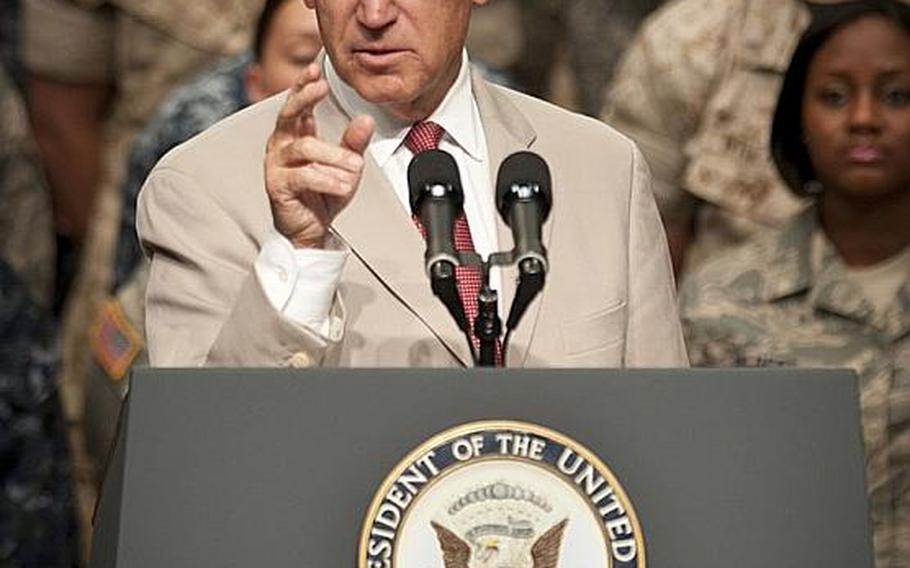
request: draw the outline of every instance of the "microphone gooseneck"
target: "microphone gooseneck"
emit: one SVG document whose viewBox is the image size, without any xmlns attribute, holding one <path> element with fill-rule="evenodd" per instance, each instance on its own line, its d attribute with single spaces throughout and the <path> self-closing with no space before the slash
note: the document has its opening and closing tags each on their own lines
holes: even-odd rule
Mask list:
<svg viewBox="0 0 910 568">
<path fill-rule="evenodd" d="M 496 206 L 501 216 L 512 232 L 514 244 L 514 256 L 519 272 L 519 282 L 507 321 L 507 330 L 514 329 L 532 301 L 543 288 L 549 267 L 546 249 L 542 241 L 542 227 L 550 212 L 552 205 L 551 177 L 549 167 L 541 157 L 531 152 L 524 151 L 510 155 L 502 164 L 498 174 L 496 192 Z"/>
<path fill-rule="evenodd" d="M 454 231 L 455 219 L 462 207 L 464 196 L 457 164 L 451 155 L 441 150 L 427 150 L 416 155 L 410 163 L 408 169 L 409 199 L 412 213 L 420 222 L 424 229 L 426 238 L 425 269 L 430 279 L 433 292 L 444 304 L 460 328 L 469 336 L 470 332 L 465 310 L 458 292 L 455 267 L 461 263 L 455 246 Z"/>
</svg>

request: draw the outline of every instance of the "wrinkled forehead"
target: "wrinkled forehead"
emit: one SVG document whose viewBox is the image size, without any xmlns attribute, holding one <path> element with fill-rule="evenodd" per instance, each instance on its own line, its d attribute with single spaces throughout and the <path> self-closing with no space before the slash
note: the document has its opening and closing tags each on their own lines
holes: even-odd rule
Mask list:
<svg viewBox="0 0 910 568">
<path fill-rule="evenodd" d="M 341 9 L 352 12 L 359 9 L 377 9 L 400 8 L 407 9 L 424 8 L 444 10 L 448 7 L 459 7 L 467 8 L 484 5 L 495 0 L 293 0 L 301 2 L 307 6 L 315 9 L 317 13 Z"/>
</svg>

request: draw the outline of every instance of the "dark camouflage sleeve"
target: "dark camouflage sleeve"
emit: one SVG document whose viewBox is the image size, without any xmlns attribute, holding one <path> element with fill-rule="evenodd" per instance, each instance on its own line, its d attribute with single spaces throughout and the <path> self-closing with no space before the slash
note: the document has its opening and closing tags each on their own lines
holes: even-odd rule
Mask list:
<svg viewBox="0 0 910 568">
<path fill-rule="evenodd" d="M 67 567 L 73 565 L 76 538 L 68 452 L 55 378 L 58 362 L 53 326 L 44 313 L 33 304 L 22 283 L 7 264 L 0 261 L 0 395 L 0 564 L 6 568 L 27 567 Z"/>
</svg>

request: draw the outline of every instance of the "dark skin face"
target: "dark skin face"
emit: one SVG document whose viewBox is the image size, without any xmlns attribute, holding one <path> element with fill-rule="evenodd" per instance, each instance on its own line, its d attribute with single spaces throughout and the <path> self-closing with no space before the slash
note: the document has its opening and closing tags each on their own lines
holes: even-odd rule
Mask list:
<svg viewBox="0 0 910 568">
<path fill-rule="evenodd" d="M 823 226 L 837 246 L 849 264 L 871 264 L 901 250 L 910 243 L 910 236 L 903 227 L 910 225 L 910 34 L 897 23 L 881 15 L 869 15 L 848 24 L 836 31 L 815 54 L 810 64 L 803 103 L 803 130 L 811 161 L 824 190 L 821 199 Z M 892 242 L 861 246 L 864 235 L 858 231 L 885 233 Z"/>
</svg>

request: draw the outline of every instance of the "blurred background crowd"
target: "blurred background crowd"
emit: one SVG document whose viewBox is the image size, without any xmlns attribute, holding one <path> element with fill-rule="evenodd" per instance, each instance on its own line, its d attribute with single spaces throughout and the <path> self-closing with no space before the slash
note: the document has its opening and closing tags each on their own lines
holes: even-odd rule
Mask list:
<svg viewBox="0 0 910 568">
<path fill-rule="evenodd" d="M 900 0 L 494 0 L 476 9 L 468 44 L 470 57 L 492 80 L 606 122 L 637 141 L 649 161 L 678 279 L 684 328 L 693 365 L 847 367 L 858 372 L 877 565 L 910 567 L 910 5 Z M 1 0 L 0 21 L 0 443 L 0 566 L 75 566 L 83 564 L 91 537 L 91 517 L 130 369 L 145 362 L 143 338 L 145 266 L 134 231 L 136 197 L 148 172 L 168 150 L 239 109 L 285 90 L 322 49 L 315 16 L 298 0 Z M 556 180 L 557 191 L 571 191 L 571 180 Z"/>
</svg>

